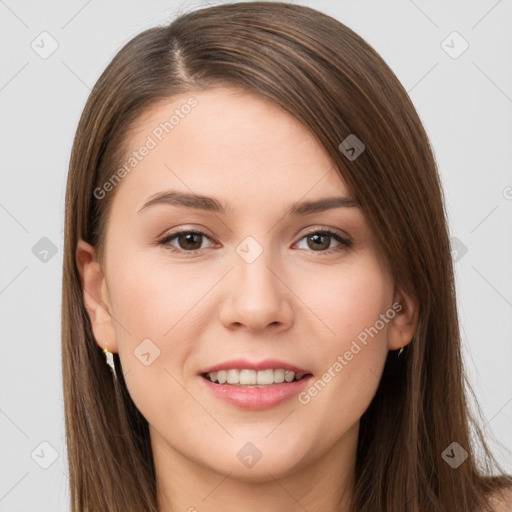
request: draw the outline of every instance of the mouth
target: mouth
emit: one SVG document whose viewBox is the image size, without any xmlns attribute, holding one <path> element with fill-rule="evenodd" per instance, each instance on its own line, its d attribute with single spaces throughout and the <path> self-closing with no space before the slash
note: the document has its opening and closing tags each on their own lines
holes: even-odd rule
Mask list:
<svg viewBox="0 0 512 512">
<path fill-rule="evenodd" d="M 213 384 L 233 386 L 247 388 L 266 388 L 280 384 L 287 384 L 300 381 L 313 375 L 307 372 L 304 373 L 296 372 L 282 368 L 261 370 L 257 370 L 242 368 L 244 369 L 231 369 L 200 373 L 202 377 Z"/>
<path fill-rule="evenodd" d="M 307 370 L 276 360 L 267 360 L 260 363 L 252 363 L 246 360 L 237 360 L 203 369 L 199 374 L 200 380 L 204 385 L 206 390 L 215 398 L 239 409 L 244 409 L 252 411 L 258 411 L 272 408 L 291 399 L 305 389 L 314 375 Z"/>
</svg>

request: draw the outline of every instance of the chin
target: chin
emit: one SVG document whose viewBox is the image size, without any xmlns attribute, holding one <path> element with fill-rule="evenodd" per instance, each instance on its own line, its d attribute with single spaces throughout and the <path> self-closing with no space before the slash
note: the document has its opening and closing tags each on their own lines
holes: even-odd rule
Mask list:
<svg viewBox="0 0 512 512">
<path fill-rule="evenodd" d="M 232 441 L 229 447 L 221 448 L 221 453 L 205 463 L 216 472 L 223 475 L 229 474 L 231 479 L 247 482 L 265 482 L 285 477 L 293 473 L 303 465 L 306 454 L 298 450 L 299 445 L 304 451 L 304 443 L 298 439 L 297 443 L 291 442 L 286 446 L 277 447 L 263 437 L 260 441 Z"/>
</svg>

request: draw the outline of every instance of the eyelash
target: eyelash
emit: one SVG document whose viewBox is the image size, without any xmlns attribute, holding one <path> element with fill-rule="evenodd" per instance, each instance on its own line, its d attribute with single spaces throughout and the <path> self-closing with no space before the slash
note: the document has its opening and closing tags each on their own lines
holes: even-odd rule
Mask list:
<svg viewBox="0 0 512 512">
<path fill-rule="evenodd" d="M 193 234 L 205 237 L 213 241 L 213 239 L 201 231 L 190 229 L 183 229 L 170 233 L 157 242 L 160 245 L 166 246 L 171 252 L 194 255 L 204 250 L 205 249 L 199 249 L 187 251 L 188 250 L 178 249 L 170 245 L 169 242 L 181 234 Z M 329 250 L 316 251 L 310 250 L 310 252 L 326 255 L 333 253 L 352 246 L 352 242 L 340 236 L 338 233 L 326 228 L 316 230 L 305 233 L 299 240 L 299 241 L 308 236 L 315 235 L 326 235 L 333 238 L 341 244 L 341 248 L 327 249 Z"/>
</svg>

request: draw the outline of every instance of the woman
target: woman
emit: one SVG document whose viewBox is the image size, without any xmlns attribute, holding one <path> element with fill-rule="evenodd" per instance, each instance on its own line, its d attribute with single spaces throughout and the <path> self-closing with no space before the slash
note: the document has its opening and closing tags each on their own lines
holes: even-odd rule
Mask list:
<svg viewBox="0 0 512 512">
<path fill-rule="evenodd" d="M 167 26 L 146 30 L 125 45 L 100 77 L 87 102 L 76 133 L 67 185 L 63 301 L 63 365 L 67 438 L 73 511 L 227 511 L 231 510 L 375 512 L 509 511 L 511 478 L 499 470 L 469 413 L 465 393 L 452 263 L 441 187 L 429 142 L 410 99 L 391 70 L 365 41 L 334 19 L 306 7 L 267 1 L 218 6 L 184 14 Z"/>
</svg>

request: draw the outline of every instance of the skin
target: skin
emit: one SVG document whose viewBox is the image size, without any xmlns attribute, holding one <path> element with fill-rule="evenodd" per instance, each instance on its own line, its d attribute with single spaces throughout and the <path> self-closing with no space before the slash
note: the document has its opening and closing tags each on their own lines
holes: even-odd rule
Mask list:
<svg viewBox="0 0 512 512">
<path fill-rule="evenodd" d="M 395 287 L 386 263 L 382 259 L 373 234 L 359 206 L 341 207 L 301 217 L 283 216 L 292 202 L 351 195 L 326 153 L 306 127 L 275 104 L 250 92 L 225 87 L 176 96 L 153 107 L 138 121 L 127 142 L 132 151 L 140 147 L 154 128 L 192 95 L 199 103 L 116 187 L 107 230 L 105 261 L 99 262 L 92 247 L 80 240 L 76 255 L 84 289 L 84 299 L 98 345 L 119 353 L 129 392 L 149 424 L 159 486 L 160 511 L 201 511 L 345 511 L 351 494 L 359 420 L 375 394 L 388 351 L 408 345 L 418 324 L 418 303 Z M 198 372 L 206 366 L 237 358 L 255 360 L 277 358 L 307 369 L 318 379 L 347 351 L 360 332 L 374 324 L 396 302 L 403 307 L 307 405 L 294 398 L 264 411 L 245 411 L 215 398 L 205 387 Z M 138 211 L 154 193 L 169 189 L 211 196 L 230 206 L 225 215 L 162 204 Z M 192 256 L 185 242 L 175 238 L 165 246 L 156 243 L 177 228 L 200 230 L 207 235 L 194 241 L 200 249 Z M 147 337 L 160 349 L 160 355 L 147 367 L 133 353 Z M 257 241 L 263 252 L 250 264 L 235 251 L 248 235 Z M 249 441 L 263 454 L 253 467 L 243 465 L 236 453 Z M 318 248 L 308 235 L 327 227 L 353 242 L 347 248 L 333 237 L 321 238 Z"/>
</svg>

